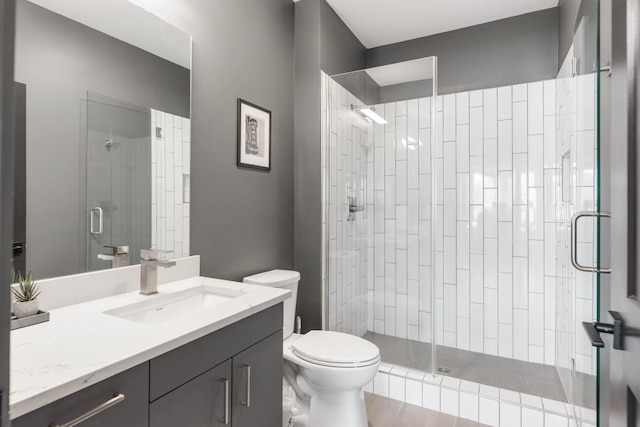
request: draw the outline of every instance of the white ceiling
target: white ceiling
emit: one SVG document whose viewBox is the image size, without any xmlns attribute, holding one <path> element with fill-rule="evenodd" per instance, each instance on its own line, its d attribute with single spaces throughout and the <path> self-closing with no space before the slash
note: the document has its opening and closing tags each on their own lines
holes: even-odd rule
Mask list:
<svg viewBox="0 0 640 427">
<path fill-rule="evenodd" d="M 371 48 L 459 29 L 506 18 L 554 7 L 558 6 L 558 0 L 326 0 L 366 48 Z"/>
</svg>

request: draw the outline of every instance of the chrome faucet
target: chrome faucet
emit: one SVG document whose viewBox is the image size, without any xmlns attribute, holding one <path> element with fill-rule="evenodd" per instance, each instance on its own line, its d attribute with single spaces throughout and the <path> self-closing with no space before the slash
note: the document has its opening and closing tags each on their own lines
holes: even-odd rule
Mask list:
<svg viewBox="0 0 640 427">
<path fill-rule="evenodd" d="M 122 267 L 129 266 L 129 246 L 103 246 L 106 248 L 111 249 L 111 254 L 98 254 L 96 258 L 107 261 L 111 261 L 112 268 L 117 268 Z"/>
<path fill-rule="evenodd" d="M 168 268 L 176 265 L 176 261 L 162 260 L 158 259 L 159 254 L 166 254 L 172 252 L 172 251 L 149 249 L 143 249 L 140 254 L 141 264 L 141 272 L 140 293 L 144 295 L 151 295 L 157 293 L 157 288 L 158 284 L 157 277 L 157 268 L 159 267 Z"/>
</svg>

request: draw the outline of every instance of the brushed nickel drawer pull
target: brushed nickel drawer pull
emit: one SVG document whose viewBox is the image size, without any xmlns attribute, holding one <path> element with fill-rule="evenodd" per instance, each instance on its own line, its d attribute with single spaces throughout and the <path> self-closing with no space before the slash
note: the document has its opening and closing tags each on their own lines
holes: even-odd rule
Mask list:
<svg viewBox="0 0 640 427">
<path fill-rule="evenodd" d="M 223 417 L 220 421 L 224 423 L 224 425 L 229 425 L 230 405 L 230 383 L 228 379 L 220 379 L 220 381 L 224 386 L 224 408 Z"/>
<path fill-rule="evenodd" d="M 74 427 L 87 420 L 118 404 L 125 400 L 125 394 L 118 394 L 109 400 L 92 409 L 84 414 L 66 423 L 60 424 L 51 424 L 51 427 Z"/>
<path fill-rule="evenodd" d="M 251 366 L 249 365 L 243 365 L 244 370 L 245 368 L 246 374 L 246 400 L 241 403 L 247 407 L 250 407 L 251 403 Z"/>
</svg>

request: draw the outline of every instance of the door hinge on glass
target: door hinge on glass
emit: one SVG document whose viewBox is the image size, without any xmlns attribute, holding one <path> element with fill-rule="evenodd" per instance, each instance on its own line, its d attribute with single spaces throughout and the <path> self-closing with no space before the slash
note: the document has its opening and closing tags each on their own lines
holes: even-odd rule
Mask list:
<svg viewBox="0 0 640 427">
<path fill-rule="evenodd" d="M 619 350 L 623 350 L 624 345 L 623 341 L 624 329 L 624 323 L 622 318 L 618 312 L 610 311 L 609 312 L 615 323 L 611 324 L 596 322 L 583 322 L 583 326 L 587 333 L 593 347 L 604 348 L 605 345 L 600 336 L 600 333 L 612 334 L 614 337 L 613 348 Z"/>
</svg>

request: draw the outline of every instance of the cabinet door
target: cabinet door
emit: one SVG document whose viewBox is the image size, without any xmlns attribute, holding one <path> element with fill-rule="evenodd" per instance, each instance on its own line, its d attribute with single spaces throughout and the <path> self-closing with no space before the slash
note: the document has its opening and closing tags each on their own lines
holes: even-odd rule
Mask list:
<svg viewBox="0 0 640 427">
<path fill-rule="evenodd" d="M 233 360 L 233 419 L 233 427 L 282 426 L 282 331 L 279 331 L 235 356 Z"/>
<path fill-rule="evenodd" d="M 150 408 L 150 427 L 174 427 L 178 426 L 201 427 L 217 427 L 231 424 L 231 360 L 228 360 L 151 403 Z"/>
</svg>

